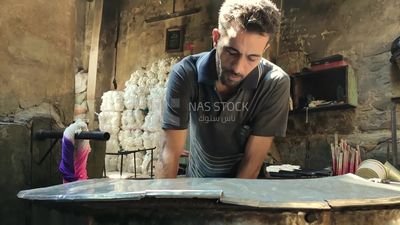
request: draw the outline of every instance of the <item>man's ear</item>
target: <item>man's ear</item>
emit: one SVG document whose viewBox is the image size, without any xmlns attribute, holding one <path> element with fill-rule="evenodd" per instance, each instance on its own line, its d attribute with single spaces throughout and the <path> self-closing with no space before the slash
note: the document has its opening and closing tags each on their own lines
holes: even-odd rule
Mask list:
<svg viewBox="0 0 400 225">
<path fill-rule="evenodd" d="M 212 31 L 213 47 L 216 48 L 218 41 L 220 37 L 220 30 L 219 32 L 218 28 L 214 28 Z"/>
</svg>

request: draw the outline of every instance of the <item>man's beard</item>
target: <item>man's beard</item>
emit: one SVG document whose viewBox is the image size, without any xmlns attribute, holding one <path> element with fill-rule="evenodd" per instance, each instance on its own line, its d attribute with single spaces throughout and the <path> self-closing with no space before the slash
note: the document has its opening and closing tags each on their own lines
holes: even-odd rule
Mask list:
<svg viewBox="0 0 400 225">
<path fill-rule="evenodd" d="M 241 74 L 236 73 L 232 70 L 224 68 L 222 68 L 222 65 L 220 60 L 218 59 L 216 60 L 217 66 L 217 68 L 218 78 L 221 83 L 226 86 L 233 88 L 237 87 L 244 78 L 245 77 Z"/>
</svg>

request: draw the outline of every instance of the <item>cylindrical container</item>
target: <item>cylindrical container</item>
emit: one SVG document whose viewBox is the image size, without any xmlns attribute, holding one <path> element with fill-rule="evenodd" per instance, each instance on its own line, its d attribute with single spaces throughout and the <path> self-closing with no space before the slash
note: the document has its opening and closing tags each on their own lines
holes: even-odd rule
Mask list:
<svg viewBox="0 0 400 225">
<path fill-rule="evenodd" d="M 372 159 L 369 159 L 365 160 L 361 163 L 356 172 L 356 175 L 366 179 L 374 178 L 385 179 L 387 178 L 387 173 L 385 168 L 383 164 L 377 160 Z"/>
<path fill-rule="evenodd" d="M 387 178 L 390 180 L 399 182 L 400 180 L 400 171 L 396 169 L 393 165 L 388 162 L 385 162 L 384 166 L 386 169 L 387 174 Z"/>
</svg>

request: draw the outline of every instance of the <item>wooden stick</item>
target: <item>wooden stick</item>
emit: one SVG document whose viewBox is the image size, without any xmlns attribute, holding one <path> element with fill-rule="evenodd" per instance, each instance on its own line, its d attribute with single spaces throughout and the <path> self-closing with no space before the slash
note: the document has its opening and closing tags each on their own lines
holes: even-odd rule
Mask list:
<svg viewBox="0 0 400 225">
<path fill-rule="evenodd" d="M 343 155 L 343 174 L 345 174 L 349 172 L 348 161 L 349 163 L 349 152 L 347 148 L 345 150 L 344 148 Z"/>
<path fill-rule="evenodd" d="M 359 166 L 359 165 L 361 162 L 361 153 L 359 145 L 356 146 L 357 151 L 356 166 L 355 165 L 356 168 L 355 169 L 357 170 Z"/>
<path fill-rule="evenodd" d="M 101 25 L 103 8 L 103 0 L 96 0 L 94 3 L 94 12 L 93 25 L 91 41 L 91 45 L 89 58 L 88 79 L 87 92 L 88 112 L 89 126 L 89 130 L 92 130 L 97 127 L 94 126 L 94 120 L 96 108 L 96 90 L 97 78 L 98 58 L 98 54 L 100 34 Z"/>
<path fill-rule="evenodd" d="M 331 149 L 331 153 L 332 165 L 332 174 L 335 175 L 336 175 L 336 162 L 335 151 L 335 147 L 333 143 L 330 144 Z"/>
<path fill-rule="evenodd" d="M 350 155 L 350 161 L 349 166 L 350 164 L 350 168 L 349 172 L 351 173 L 355 173 L 355 149 L 351 149 L 350 153 L 351 157 Z"/>
<path fill-rule="evenodd" d="M 338 172 L 339 170 L 338 174 L 341 175 L 343 174 L 343 152 L 340 152 L 339 157 L 339 165 Z"/>
</svg>

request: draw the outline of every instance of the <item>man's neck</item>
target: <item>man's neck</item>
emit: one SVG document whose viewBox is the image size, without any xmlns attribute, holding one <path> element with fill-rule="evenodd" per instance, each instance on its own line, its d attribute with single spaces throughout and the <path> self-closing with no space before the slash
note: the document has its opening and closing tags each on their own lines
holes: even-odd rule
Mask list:
<svg viewBox="0 0 400 225">
<path fill-rule="evenodd" d="M 216 89 L 217 91 L 220 95 L 224 101 L 229 99 L 235 92 L 238 89 L 235 87 L 230 87 L 226 85 L 222 84 L 223 83 L 219 80 L 217 80 L 216 83 Z"/>
</svg>

